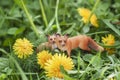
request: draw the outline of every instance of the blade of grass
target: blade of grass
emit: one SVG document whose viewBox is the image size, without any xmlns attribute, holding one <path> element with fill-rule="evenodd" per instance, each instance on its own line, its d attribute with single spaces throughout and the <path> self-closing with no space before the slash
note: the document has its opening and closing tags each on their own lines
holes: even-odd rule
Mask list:
<svg viewBox="0 0 120 80">
<path fill-rule="evenodd" d="M 1 16 L 0 26 L 0 28 L 4 27 L 2 26 L 5 21 L 7 14 L 6 16 L 1 8 L 0 7 L 0 13 L 2 17 L 3 16 L 2 18 Z"/>
<path fill-rule="evenodd" d="M 58 33 L 61 33 L 61 29 L 58 21 L 58 10 L 59 0 L 57 0 L 56 3 L 55 13 L 56 23 L 58 31 Z"/>
<path fill-rule="evenodd" d="M 90 65 L 94 66 L 94 68 L 98 69 L 102 66 L 100 61 L 101 61 L 100 55 L 102 54 L 99 52 L 94 56 L 93 56 L 89 63 L 84 71 L 86 71 L 80 75 L 80 76 L 84 78 L 83 76 L 88 72 L 93 69 L 90 68 Z"/>
<path fill-rule="evenodd" d="M 115 64 L 115 62 L 111 56 L 108 56 L 108 57 L 113 65 Z"/>
<path fill-rule="evenodd" d="M 100 32 L 95 32 L 87 34 L 85 35 L 89 35 L 89 36 L 97 34 L 102 34 L 109 33 L 109 31 L 98 31 Z"/>
<path fill-rule="evenodd" d="M 93 9 L 92 7 L 92 11 L 90 15 L 88 20 L 90 21 L 90 19 L 94 12 L 97 7 L 97 6 L 100 1 L 101 0 L 97 0 L 96 3 L 95 2 Z"/>
<path fill-rule="evenodd" d="M 27 9 L 25 4 L 23 0 L 20 0 L 21 6 L 22 4 L 22 9 L 24 10 L 29 21 L 33 30 L 38 38 L 39 36 L 39 34 L 37 29 L 34 23 L 33 22 L 33 21 L 28 11 L 28 9 Z M 19 1 L 18 0 L 18 2 L 19 2 Z"/>
<path fill-rule="evenodd" d="M 77 69 L 79 74 L 80 68 L 80 53 L 78 53 L 77 60 L 78 64 L 77 68 L 78 67 Z"/>
<path fill-rule="evenodd" d="M 42 2 L 43 1 L 39 0 L 39 2 L 42 14 L 43 19 L 46 27 L 48 26 L 48 22 L 46 16 L 43 6 Z"/>
<path fill-rule="evenodd" d="M 108 27 L 114 31 L 114 32 L 120 36 L 120 30 L 116 28 L 111 24 L 109 20 L 105 19 L 103 21 L 107 26 Z"/>
<path fill-rule="evenodd" d="M 47 28 L 46 28 L 44 32 L 45 34 L 49 32 L 48 31 L 52 30 L 51 29 L 51 25 L 52 26 L 55 20 L 55 16 L 54 16 L 49 23 Z"/>
<path fill-rule="evenodd" d="M 56 1 L 56 2 L 55 15 L 54 16 L 49 23 L 47 28 L 45 29 L 45 33 L 47 33 L 50 29 L 52 25 L 54 22 L 55 20 L 56 22 L 56 23 L 58 31 L 56 32 L 61 33 L 61 29 L 58 21 L 58 10 L 59 0 Z"/>
<path fill-rule="evenodd" d="M 0 51 L 8 56 L 9 56 L 16 66 L 18 70 L 19 71 L 22 78 L 22 80 L 28 80 L 28 79 L 22 69 L 19 65 L 17 61 L 16 61 L 14 57 L 12 57 L 9 53 L 2 49 L 0 49 Z"/>
<path fill-rule="evenodd" d="M 99 68 L 97 69 L 101 68 L 102 65 L 101 60 L 102 62 L 100 55 L 101 57 L 101 52 L 98 52 L 97 55 L 93 56 L 93 57 L 90 62 L 91 65 L 92 63 L 92 67 L 93 65 L 96 69 Z"/>
<path fill-rule="evenodd" d="M 36 75 L 38 80 L 40 80 L 39 75 L 38 73 L 23 73 L 26 75 Z M 21 73 L 13 73 L 10 75 L 21 75 Z M 32 78 L 31 80 L 33 80 Z"/>
</svg>

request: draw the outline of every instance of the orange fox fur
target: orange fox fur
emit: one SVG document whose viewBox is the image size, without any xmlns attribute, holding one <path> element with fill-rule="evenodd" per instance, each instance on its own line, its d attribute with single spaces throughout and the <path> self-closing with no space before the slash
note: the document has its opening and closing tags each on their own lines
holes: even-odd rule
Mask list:
<svg viewBox="0 0 120 80">
<path fill-rule="evenodd" d="M 67 51 L 68 56 L 70 57 L 71 51 L 73 49 L 77 48 L 78 47 L 82 49 L 82 50 L 91 51 L 91 49 L 95 50 L 96 51 L 102 51 L 100 52 L 104 51 L 104 48 L 96 43 L 93 39 L 85 35 L 81 35 L 69 38 L 68 39 L 68 35 L 66 35 L 62 36 L 57 34 L 56 43 L 58 48 L 63 51 Z"/>
<path fill-rule="evenodd" d="M 40 50 L 48 49 L 52 50 L 56 48 L 57 48 L 57 46 L 55 42 L 56 36 L 54 35 L 47 35 L 48 41 L 49 42 L 45 42 L 41 44 L 37 47 L 37 52 L 42 51 Z"/>
</svg>

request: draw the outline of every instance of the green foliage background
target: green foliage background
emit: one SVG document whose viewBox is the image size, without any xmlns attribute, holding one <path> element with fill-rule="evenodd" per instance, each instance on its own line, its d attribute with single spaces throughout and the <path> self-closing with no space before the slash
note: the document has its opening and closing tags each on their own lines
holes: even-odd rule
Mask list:
<svg viewBox="0 0 120 80">
<path fill-rule="evenodd" d="M 81 50 L 76 49 L 76 50 L 72 52 L 72 57 L 74 61 L 75 65 L 75 69 L 69 75 L 66 75 L 65 80 L 69 79 L 74 80 L 72 79 L 79 80 L 108 80 L 111 76 L 118 80 L 120 79 L 120 42 L 119 44 L 120 38 L 120 0 L 0 0 L 0 80 L 5 80 L 3 79 L 10 80 L 49 80 L 45 75 L 43 70 L 39 68 L 39 66 L 37 63 L 36 59 L 36 55 L 35 51 L 33 55 L 28 59 L 22 61 L 16 57 L 13 53 L 12 47 L 14 43 L 17 38 L 23 38 L 25 37 L 31 41 L 34 45 L 35 49 L 41 43 L 46 41 L 46 39 L 45 35 L 47 34 L 51 34 L 58 33 L 65 34 L 67 33 L 71 35 L 69 36 L 73 36 L 81 34 L 85 34 L 90 36 L 95 40 L 100 43 L 100 45 L 104 46 L 105 48 L 111 46 L 105 46 L 101 41 L 101 37 L 107 35 L 107 34 L 111 34 L 115 36 L 115 45 L 114 45 L 110 47 L 115 48 L 115 54 L 111 55 L 109 55 L 105 52 L 101 54 L 86 54 L 88 53 Z M 95 28 L 90 24 L 85 25 L 81 19 L 83 18 L 78 14 L 77 9 L 82 7 L 87 8 L 94 12 L 97 16 L 99 24 L 99 28 Z M 95 6 L 96 2 L 98 2 L 99 3 Z"/>
</svg>

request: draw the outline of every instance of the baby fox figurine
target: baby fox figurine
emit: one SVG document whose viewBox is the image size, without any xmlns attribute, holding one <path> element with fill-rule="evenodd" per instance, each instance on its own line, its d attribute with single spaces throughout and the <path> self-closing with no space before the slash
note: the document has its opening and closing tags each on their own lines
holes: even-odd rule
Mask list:
<svg viewBox="0 0 120 80">
<path fill-rule="evenodd" d="M 55 33 L 54 35 L 47 35 L 48 41 L 49 42 L 45 42 L 41 44 L 37 47 L 37 52 L 42 51 L 40 50 L 46 49 L 55 50 L 53 49 L 57 48 L 57 46 L 55 42 L 56 37 Z"/>
<path fill-rule="evenodd" d="M 104 48 L 96 43 L 93 39 L 85 35 L 81 35 L 69 38 L 68 39 L 68 35 L 61 36 L 60 34 L 56 34 L 56 43 L 58 48 L 63 51 L 67 51 L 68 56 L 70 57 L 71 51 L 73 49 L 77 48 L 78 47 L 82 49 L 82 50 L 91 51 L 91 49 L 95 50 L 96 51 L 102 51 L 100 52 L 104 51 Z"/>
</svg>

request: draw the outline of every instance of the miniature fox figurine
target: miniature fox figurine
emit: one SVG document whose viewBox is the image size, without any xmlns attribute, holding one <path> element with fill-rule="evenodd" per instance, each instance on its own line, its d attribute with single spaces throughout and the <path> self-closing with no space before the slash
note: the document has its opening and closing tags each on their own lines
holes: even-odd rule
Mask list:
<svg viewBox="0 0 120 80">
<path fill-rule="evenodd" d="M 102 51 L 100 52 L 104 51 L 104 48 L 96 43 L 93 39 L 85 35 L 81 35 L 69 38 L 68 39 L 68 35 L 61 36 L 60 34 L 56 34 L 56 43 L 58 48 L 63 51 L 67 51 L 68 56 L 70 57 L 71 51 L 73 49 L 74 49 L 78 47 L 82 49 L 82 50 L 91 51 L 92 49 L 96 51 Z"/>
<path fill-rule="evenodd" d="M 55 42 L 56 37 L 55 34 L 53 35 L 47 35 L 48 41 L 49 42 L 45 42 L 41 44 L 37 47 L 37 52 L 42 51 L 40 50 L 46 49 L 55 50 L 53 49 L 57 48 L 57 46 Z"/>
</svg>

